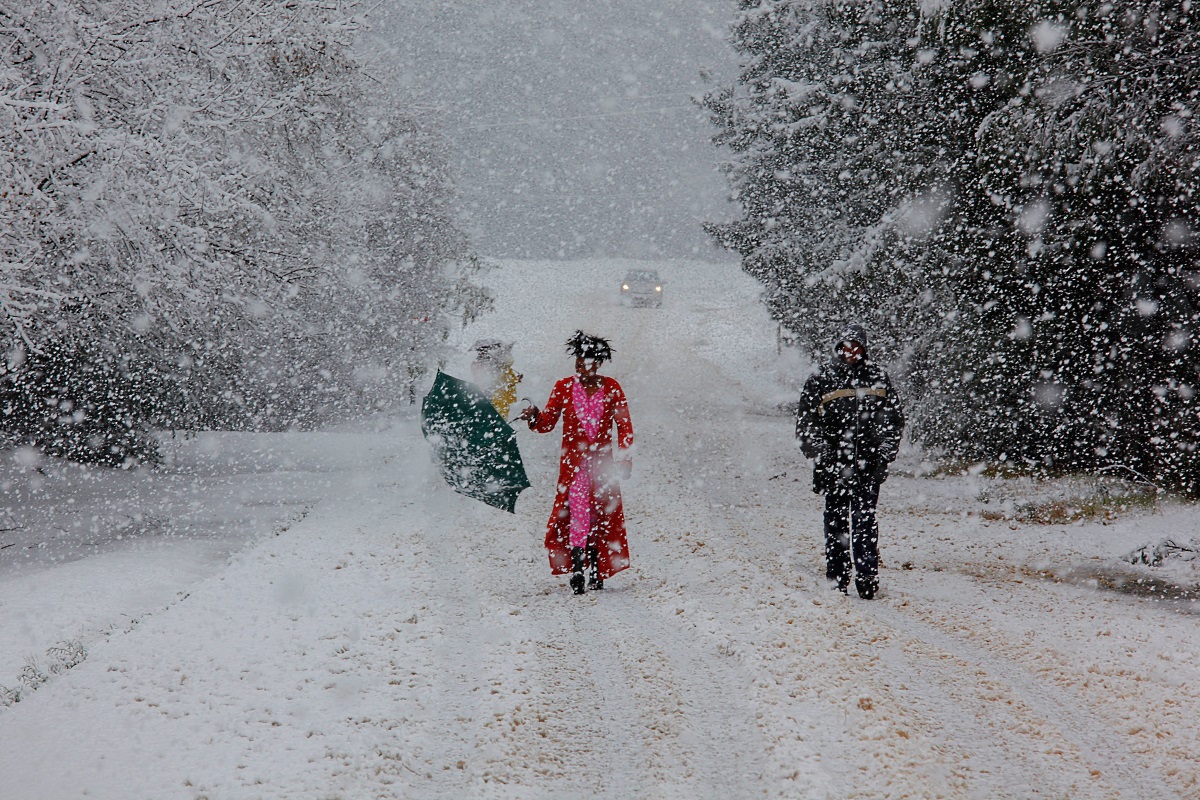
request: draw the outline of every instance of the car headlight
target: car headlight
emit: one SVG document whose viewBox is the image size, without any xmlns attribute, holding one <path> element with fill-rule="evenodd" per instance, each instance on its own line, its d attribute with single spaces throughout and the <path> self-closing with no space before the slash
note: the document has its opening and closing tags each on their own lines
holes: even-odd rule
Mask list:
<svg viewBox="0 0 1200 800">
<path fill-rule="evenodd" d="M 660 292 L 662 291 L 662 287 L 660 286 L 656 286 L 655 289 L 656 292 Z"/>
<path fill-rule="evenodd" d="M 629 286 L 625 284 L 624 283 L 621 287 L 622 291 L 627 291 L 629 290 Z"/>
</svg>

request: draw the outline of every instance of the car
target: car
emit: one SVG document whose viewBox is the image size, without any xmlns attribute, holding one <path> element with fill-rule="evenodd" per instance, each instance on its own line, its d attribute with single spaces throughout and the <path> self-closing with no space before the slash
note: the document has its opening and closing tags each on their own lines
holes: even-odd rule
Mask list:
<svg viewBox="0 0 1200 800">
<path fill-rule="evenodd" d="M 664 282 L 657 271 L 644 269 L 629 270 L 620 284 L 620 300 L 623 305 L 662 307 L 663 293 Z"/>
</svg>

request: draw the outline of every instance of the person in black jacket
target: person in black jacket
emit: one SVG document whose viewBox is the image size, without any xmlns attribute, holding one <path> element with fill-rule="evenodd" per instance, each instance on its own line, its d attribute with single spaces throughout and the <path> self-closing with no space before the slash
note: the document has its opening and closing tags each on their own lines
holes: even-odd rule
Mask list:
<svg viewBox="0 0 1200 800">
<path fill-rule="evenodd" d="M 825 539 L 826 575 L 845 594 L 854 570 L 857 593 L 864 599 L 873 599 L 878 588 L 878 530 L 875 513 L 880 487 L 887 475 L 888 464 L 896 458 L 904 424 L 903 409 L 886 372 L 871 362 L 867 352 L 867 333 L 861 325 L 851 324 L 838 340 L 833 358 L 805 383 L 797 412 L 796 434 L 804 454 L 814 460 L 813 491 L 825 495 L 824 529 Z"/>
</svg>

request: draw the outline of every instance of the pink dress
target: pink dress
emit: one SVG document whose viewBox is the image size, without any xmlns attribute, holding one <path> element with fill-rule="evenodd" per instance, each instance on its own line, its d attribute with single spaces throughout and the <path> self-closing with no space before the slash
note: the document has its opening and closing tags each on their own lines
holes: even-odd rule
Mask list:
<svg viewBox="0 0 1200 800">
<path fill-rule="evenodd" d="M 594 524 L 593 504 L 592 499 L 595 493 L 594 477 L 596 473 L 595 443 L 598 437 L 601 418 L 604 410 L 604 393 L 602 387 L 589 396 L 577 379 L 572 386 L 572 401 L 574 413 L 579 420 L 589 446 L 581 461 L 580 467 L 569 489 L 568 507 L 570 512 L 570 547 L 575 548 L 584 548 Z"/>
<path fill-rule="evenodd" d="M 557 381 L 545 406 L 529 425 L 537 433 L 550 433 L 562 419 L 563 433 L 559 470 L 554 503 L 546 528 L 545 543 L 552 572 L 556 574 L 570 573 L 572 566 L 570 549 L 575 542 L 594 548 L 601 579 L 606 579 L 628 567 L 630 560 L 618 474 L 621 470 L 617 464 L 631 464 L 634 438 L 627 400 L 620 384 L 612 378 L 601 376 L 599 390 L 589 398 L 586 394 L 577 402 L 575 398 L 578 378 L 573 375 Z M 589 474 L 584 480 L 580 475 L 583 470 Z M 590 527 L 590 537 L 584 534 Z"/>
</svg>

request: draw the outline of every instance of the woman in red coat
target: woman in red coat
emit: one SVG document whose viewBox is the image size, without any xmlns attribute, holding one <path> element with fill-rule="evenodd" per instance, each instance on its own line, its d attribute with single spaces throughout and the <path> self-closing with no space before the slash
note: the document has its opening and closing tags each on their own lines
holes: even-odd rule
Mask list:
<svg viewBox="0 0 1200 800">
<path fill-rule="evenodd" d="M 618 381 L 598 374 L 600 364 L 611 359 L 612 349 L 607 340 L 577 331 L 567 343 L 567 351 L 576 357 L 576 374 L 557 382 L 543 411 L 531 406 L 520 415 L 536 433 L 549 433 L 563 417 L 563 435 L 557 491 L 544 540 L 553 574 L 573 573 L 570 582 L 574 594 L 584 594 L 584 567 L 590 568 L 589 589 L 603 589 L 603 581 L 630 565 L 619 479 L 631 475 L 633 434 L 627 400 Z M 614 455 L 613 427 L 619 455 Z"/>
</svg>

